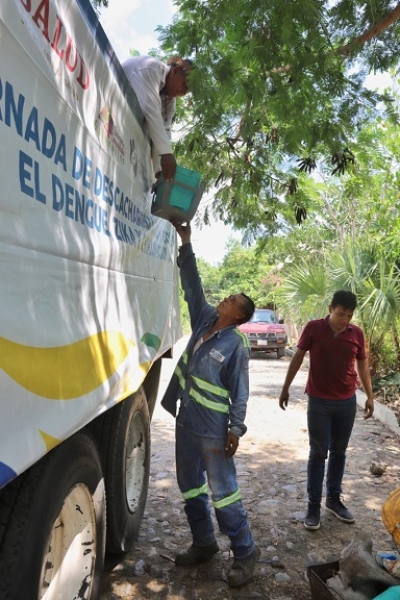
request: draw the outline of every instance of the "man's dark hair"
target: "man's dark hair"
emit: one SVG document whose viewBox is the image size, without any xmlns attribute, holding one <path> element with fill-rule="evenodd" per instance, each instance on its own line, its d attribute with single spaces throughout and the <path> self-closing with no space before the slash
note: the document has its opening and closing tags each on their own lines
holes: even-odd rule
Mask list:
<svg viewBox="0 0 400 600">
<path fill-rule="evenodd" d="M 339 290 L 334 293 L 331 302 L 332 309 L 337 306 L 341 306 L 346 309 L 354 311 L 357 306 L 357 299 L 355 294 L 350 291 L 346 290 Z"/>
<path fill-rule="evenodd" d="M 253 301 L 250 297 L 243 293 L 239 293 L 246 301 L 243 306 L 243 309 L 245 313 L 244 317 L 239 321 L 238 320 L 238 324 L 242 324 L 248 322 L 251 318 L 253 315 L 255 309 L 255 305 Z"/>
</svg>

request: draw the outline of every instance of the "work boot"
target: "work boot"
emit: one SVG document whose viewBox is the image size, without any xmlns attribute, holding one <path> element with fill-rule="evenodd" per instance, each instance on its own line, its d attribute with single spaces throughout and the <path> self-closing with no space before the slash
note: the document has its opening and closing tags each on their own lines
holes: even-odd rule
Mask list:
<svg viewBox="0 0 400 600">
<path fill-rule="evenodd" d="M 251 578 L 256 564 L 260 556 L 260 549 L 256 545 L 254 551 L 247 557 L 243 559 L 234 559 L 234 561 L 228 576 L 228 585 L 231 587 L 238 587 L 246 583 Z"/>
<path fill-rule="evenodd" d="M 340 498 L 340 494 L 331 494 L 327 496 L 325 505 L 327 510 L 336 516 L 340 520 L 347 523 L 354 523 L 355 519 L 351 513 L 341 501 Z"/>
<path fill-rule="evenodd" d="M 178 553 L 175 558 L 175 564 L 179 566 L 190 566 L 199 563 L 208 561 L 212 556 L 219 551 L 219 547 L 216 541 L 211 544 L 203 547 L 195 546 L 193 543 L 189 548 Z"/>
<path fill-rule="evenodd" d="M 308 508 L 307 513 L 304 520 L 304 525 L 306 529 L 311 530 L 316 530 L 320 528 L 320 504 L 316 503 L 308 503 Z"/>
</svg>

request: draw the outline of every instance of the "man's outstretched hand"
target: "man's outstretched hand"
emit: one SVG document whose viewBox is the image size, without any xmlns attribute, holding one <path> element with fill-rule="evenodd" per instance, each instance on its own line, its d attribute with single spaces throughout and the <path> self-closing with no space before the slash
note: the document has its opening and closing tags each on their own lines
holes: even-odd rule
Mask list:
<svg viewBox="0 0 400 600">
<path fill-rule="evenodd" d="M 161 157 L 161 164 L 162 174 L 166 181 L 172 181 L 174 178 L 176 170 L 176 166 L 177 166 L 175 158 L 173 154 L 162 154 Z"/>
<path fill-rule="evenodd" d="M 171 223 L 175 228 L 182 241 L 182 245 L 186 244 L 191 242 L 191 229 L 190 222 L 189 222 L 184 225 L 182 222 L 175 218 L 171 218 L 170 221 Z"/>
</svg>

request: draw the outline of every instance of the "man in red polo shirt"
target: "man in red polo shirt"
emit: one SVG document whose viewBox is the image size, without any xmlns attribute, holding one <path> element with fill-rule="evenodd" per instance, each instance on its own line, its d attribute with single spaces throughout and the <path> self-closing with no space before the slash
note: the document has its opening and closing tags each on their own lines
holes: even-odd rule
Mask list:
<svg viewBox="0 0 400 600">
<path fill-rule="evenodd" d="M 372 386 L 365 349 L 364 334 L 360 328 L 350 323 L 357 304 L 356 297 L 351 291 L 341 290 L 334 293 L 327 318 L 314 320 L 307 323 L 297 345 L 297 351 L 290 362 L 279 400 L 280 407 L 285 410 L 289 400 L 289 388 L 303 361 L 305 354 L 309 352 L 310 364 L 306 390 L 308 397 L 307 419 L 309 439 L 309 455 L 307 469 L 308 510 L 304 522 L 306 529 L 315 530 L 320 528 L 320 512 L 325 466 L 325 462 L 329 453 L 326 482 L 326 508 L 339 519 L 347 523 L 353 523 L 355 519 L 341 501 L 342 485 L 346 456 L 346 451 L 354 423 L 357 408 L 356 403 L 357 373 L 367 397 L 365 408 L 365 418 L 370 418 L 374 410 Z"/>
</svg>

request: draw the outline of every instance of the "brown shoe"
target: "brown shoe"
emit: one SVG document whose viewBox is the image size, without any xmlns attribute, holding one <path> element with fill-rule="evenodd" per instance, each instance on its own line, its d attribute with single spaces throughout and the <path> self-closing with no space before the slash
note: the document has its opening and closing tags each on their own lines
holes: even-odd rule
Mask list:
<svg viewBox="0 0 400 600">
<path fill-rule="evenodd" d="M 238 587 L 244 584 L 249 581 L 253 574 L 254 569 L 256 564 L 259 559 L 260 555 L 260 549 L 256 545 L 254 551 L 247 557 L 241 560 L 235 559 L 231 569 L 228 576 L 228 585 L 231 587 Z"/>
<path fill-rule="evenodd" d="M 189 548 L 178 553 L 175 559 L 175 564 L 179 566 L 190 566 L 199 563 L 208 561 L 213 555 L 219 551 L 219 547 L 216 541 L 211 544 L 203 547 L 196 546 L 193 544 Z"/>
</svg>

